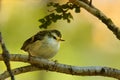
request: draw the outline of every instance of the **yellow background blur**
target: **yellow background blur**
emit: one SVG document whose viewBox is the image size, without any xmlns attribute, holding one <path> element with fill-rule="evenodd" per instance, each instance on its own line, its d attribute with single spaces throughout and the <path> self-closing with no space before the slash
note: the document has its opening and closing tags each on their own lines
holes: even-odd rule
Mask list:
<svg viewBox="0 0 120 80">
<path fill-rule="evenodd" d="M 105 25 L 99 20 L 95 17 L 83 9 L 81 9 L 81 13 L 77 14 L 75 14 L 72 10 L 72 12 L 74 19 L 69 23 L 66 22 L 61 20 L 56 23 L 52 24 L 49 28 L 54 29 L 58 29 L 62 32 L 63 36 L 63 37 L 66 41 L 61 43 L 61 47 L 58 53 L 53 59 L 54 60 L 58 60 L 58 62 L 71 65 L 80 66 L 107 66 L 116 68 L 120 69 L 120 42 L 111 31 L 107 29 L 106 25 Z M 38 19 L 42 18 L 46 15 L 50 13 L 46 11 L 49 9 L 46 6 L 47 2 L 50 1 L 55 1 L 57 2 L 59 0 L 1 0 L 0 24 L 0 32 L 1 30 L 6 45 L 10 53 L 19 54 L 28 54 L 20 50 L 21 47 L 24 41 L 36 33 L 40 30 L 38 26 L 41 24 L 38 21 Z M 36 72 L 31 72 L 22 74 L 15 76 L 16 80 L 27 80 L 25 79 L 32 80 L 115 80 L 111 78 L 99 77 L 89 77 L 91 76 L 86 77 L 76 76 L 58 73 L 54 72 L 46 71 L 34 71 Z M 120 10 L 119 11 L 120 4 L 120 0 L 103 0 L 105 1 L 97 0 L 93 0 L 93 4 L 114 21 L 115 24 L 119 26 L 120 24 L 120 14 L 119 16 Z M 12 68 L 21 67 L 19 66 L 28 65 L 24 63 L 12 62 Z M 1 73 L 5 70 L 5 66 L 3 62 L 1 60 L 0 65 L 0 73 Z M 64 3 L 68 0 L 60 0 L 62 4 L 63 3 Z"/>
</svg>

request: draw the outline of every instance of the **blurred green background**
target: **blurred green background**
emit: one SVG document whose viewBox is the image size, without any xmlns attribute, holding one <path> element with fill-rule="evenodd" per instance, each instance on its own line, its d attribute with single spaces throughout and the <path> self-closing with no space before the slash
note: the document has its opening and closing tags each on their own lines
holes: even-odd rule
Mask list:
<svg viewBox="0 0 120 80">
<path fill-rule="evenodd" d="M 58 60 L 59 63 L 61 63 L 78 66 L 107 66 L 116 68 L 120 69 L 120 44 L 119 40 L 115 37 L 111 31 L 109 31 L 105 25 L 95 17 L 93 16 L 83 9 L 81 9 L 81 13 L 80 14 L 76 14 L 72 11 L 71 11 L 73 15 L 74 19 L 69 23 L 66 22 L 61 20 L 48 27 L 51 29 L 56 29 L 60 30 L 63 36 L 63 37 L 66 41 L 61 43 L 61 47 L 58 53 L 53 59 L 54 60 Z M 6 45 L 10 53 L 15 54 L 28 54 L 25 52 L 20 50 L 21 47 L 24 41 L 36 33 L 40 30 L 38 26 L 41 24 L 38 21 L 39 19 L 44 17 L 45 15 L 49 14 L 48 9 L 45 5 L 50 1 L 54 1 L 62 3 L 64 3 L 68 0 L 16 0 L 1 0 L 0 24 L 0 32 L 1 30 Z M 65 74 L 47 71 L 36 71 L 34 72 L 30 72 L 22 74 L 15 76 L 16 80 L 27 80 L 25 79 L 32 80 L 115 80 L 111 78 L 101 77 L 97 77 L 83 76 L 85 77 L 80 76 L 76 76 Z M 101 10 L 109 17 L 118 25 L 120 25 L 119 18 L 120 17 L 118 7 L 120 7 L 120 2 L 119 0 L 113 1 L 115 0 L 105 0 L 107 1 L 95 0 L 97 1 L 93 1 L 93 4 Z M 18 67 L 29 64 L 17 62 L 12 62 L 11 64 L 13 69 L 14 68 Z M 0 65 L 0 73 L 4 72 L 5 68 L 6 69 L 4 64 L 1 60 Z M 0 48 L 0 52 L 1 54 L 1 50 Z"/>
</svg>

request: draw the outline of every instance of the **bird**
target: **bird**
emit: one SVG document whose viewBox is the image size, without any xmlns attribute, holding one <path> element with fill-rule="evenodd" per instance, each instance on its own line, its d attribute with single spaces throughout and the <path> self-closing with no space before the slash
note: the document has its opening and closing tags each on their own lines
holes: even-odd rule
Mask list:
<svg viewBox="0 0 120 80">
<path fill-rule="evenodd" d="M 33 56 L 42 58 L 49 59 L 55 56 L 55 55 L 58 51 L 60 47 L 60 42 L 62 41 L 66 41 L 62 39 L 62 35 L 60 31 L 55 29 L 51 29 L 53 30 L 44 30 L 40 31 L 36 34 L 28 39 L 24 42 L 21 48 L 21 50 L 25 50 L 23 51 L 28 52 L 29 56 L 28 59 L 31 60 L 29 59 Z"/>
</svg>

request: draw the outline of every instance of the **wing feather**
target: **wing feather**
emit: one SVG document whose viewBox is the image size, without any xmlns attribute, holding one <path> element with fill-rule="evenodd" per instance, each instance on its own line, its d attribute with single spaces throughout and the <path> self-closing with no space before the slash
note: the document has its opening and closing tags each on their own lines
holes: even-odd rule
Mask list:
<svg viewBox="0 0 120 80">
<path fill-rule="evenodd" d="M 28 39 L 24 42 L 22 47 L 21 48 L 22 50 L 27 51 L 28 50 L 27 46 L 30 44 L 31 44 L 36 41 L 39 40 L 43 40 L 44 36 L 47 34 L 49 34 L 49 31 L 47 30 L 43 30 L 45 31 L 41 31 L 36 34 L 30 38 Z"/>
</svg>

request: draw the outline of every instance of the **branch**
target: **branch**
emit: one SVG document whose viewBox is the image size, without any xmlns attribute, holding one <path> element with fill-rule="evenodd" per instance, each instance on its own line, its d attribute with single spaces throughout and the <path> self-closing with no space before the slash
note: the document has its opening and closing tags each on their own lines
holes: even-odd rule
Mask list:
<svg viewBox="0 0 120 80">
<path fill-rule="evenodd" d="M 90 13 L 95 16 L 103 22 L 108 28 L 110 30 L 114 33 L 119 40 L 120 40 L 120 30 L 113 22 L 110 18 L 109 18 L 103 13 L 98 9 L 92 5 L 90 5 L 84 2 L 85 0 L 80 1 L 82 0 L 70 0 L 68 1 L 74 4 L 78 5 L 85 9 Z"/>
<path fill-rule="evenodd" d="M 6 66 L 7 70 L 8 71 L 10 76 L 11 76 L 11 80 L 15 80 L 14 76 L 11 70 L 10 60 L 10 56 L 9 52 L 6 47 L 4 42 L 3 41 L 2 36 L 0 31 L 0 41 L 2 49 L 2 54 L 3 60 Z"/>
<path fill-rule="evenodd" d="M 20 72 L 14 71 L 14 70 L 12 71 L 15 75 L 18 74 L 25 72 L 34 71 L 34 70 L 38 70 L 38 68 L 41 69 L 52 71 L 57 72 L 69 74 L 81 76 L 103 76 L 110 77 L 118 79 L 120 79 L 120 70 L 118 70 L 113 68 L 107 67 L 93 66 L 85 67 L 81 67 L 69 65 L 57 63 L 53 61 L 50 61 L 46 59 L 43 59 L 35 57 L 31 57 L 31 59 L 32 60 L 28 61 L 28 56 L 24 55 L 16 54 L 11 54 L 10 56 L 10 60 L 12 61 L 16 61 L 28 63 L 32 64 L 31 68 L 34 64 L 35 67 L 33 68 L 25 69 L 26 67 L 25 68 L 23 67 L 21 71 L 21 68 L 15 69 L 19 71 L 20 69 Z M 2 55 L 0 55 L 0 60 L 2 60 Z M 4 75 L 2 74 L 1 74 L 0 77 Z M 4 72 L 5 74 L 7 73 L 5 72 Z M 26 66 L 29 67 L 31 66 Z M 7 77 L 9 76 L 8 74 Z"/>
<path fill-rule="evenodd" d="M 33 71 L 40 70 L 40 69 L 34 66 L 30 65 L 29 65 L 27 66 L 26 66 L 14 69 L 11 71 L 15 74 L 13 75 L 21 74 L 27 72 Z M 8 71 L 3 72 L 5 73 L 0 74 L 0 80 L 3 80 L 9 77 L 9 75 Z"/>
</svg>

